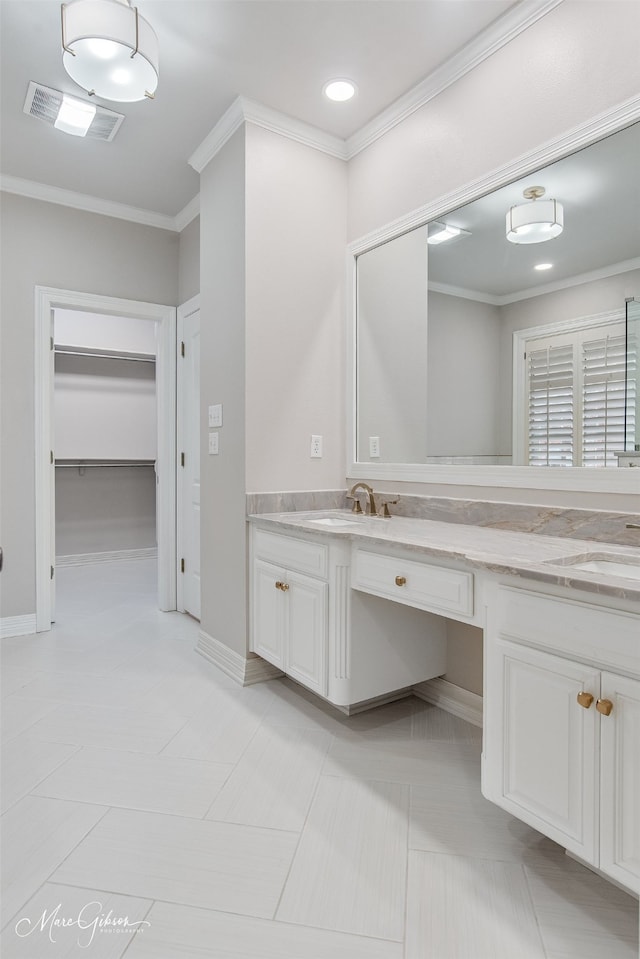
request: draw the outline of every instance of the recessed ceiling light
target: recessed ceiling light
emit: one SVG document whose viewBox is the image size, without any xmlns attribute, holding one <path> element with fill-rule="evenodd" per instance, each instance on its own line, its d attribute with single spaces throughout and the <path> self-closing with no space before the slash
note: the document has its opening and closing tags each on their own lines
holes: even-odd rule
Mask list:
<svg viewBox="0 0 640 959">
<path fill-rule="evenodd" d="M 553 263 L 541 263 L 534 266 L 534 270 L 542 271 L 550 269 L 553 267 Z"/>
<path fill-rule="evenodd" d="M 356 92 L 356 87 L 353 82 L 345 79 L 335 79 L 326 83 L 323 88 L 324 94 L 331 100 L 337 102 L 343 102 L 352 98 Z"/>
</svg>

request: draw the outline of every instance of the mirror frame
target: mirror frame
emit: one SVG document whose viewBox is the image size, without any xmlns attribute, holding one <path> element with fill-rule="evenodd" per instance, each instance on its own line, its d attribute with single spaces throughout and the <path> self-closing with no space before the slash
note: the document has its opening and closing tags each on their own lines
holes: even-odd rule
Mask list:
<svg viewBox="0 0 640 959">
<path fill-rule="evenodd" d="M 347 245 L 347 298 L 348 316 L 347 371 L 347 450 L 348 478 L 452 485 L 611 493 L 638 493 L 638 478 L 634 471 L 620 467 L 603 468 L 579 467 L 563 468 L 497 465 L 486 466 L 476 465 L 410 464 L 360 462 L 356 461 L 357 441 L 357 256 L 433 220 L 438 219 L 479 198 L 625 128 L 640 120 L 640 97 L 634 97 L 557 138 L 476 180 L 405 215 Z"/>
</svg>

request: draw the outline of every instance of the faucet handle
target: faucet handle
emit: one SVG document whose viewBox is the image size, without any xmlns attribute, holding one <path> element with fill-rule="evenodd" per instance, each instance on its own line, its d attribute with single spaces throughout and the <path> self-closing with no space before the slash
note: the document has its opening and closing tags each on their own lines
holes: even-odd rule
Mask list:
<svg viewBox="0 0 640 959">
<path fill-rule="evenodd" d="M 362 507 L 358 497 L 352 494 L 347 494 L 347 498 L 353 500 L 353 505 L 351 511 L 357 514 L 362 514 Z"/>
<path fill-rule="evenodd" d="M 388 508 L 389 505 L 394 505 L 398 503 L 399 497 L 394 498 L 396 499 L 385 499 L 381 502 L 379 511 L 378 515 L 384 518 L 388 518 L 392 516 Z"/>
</svg>

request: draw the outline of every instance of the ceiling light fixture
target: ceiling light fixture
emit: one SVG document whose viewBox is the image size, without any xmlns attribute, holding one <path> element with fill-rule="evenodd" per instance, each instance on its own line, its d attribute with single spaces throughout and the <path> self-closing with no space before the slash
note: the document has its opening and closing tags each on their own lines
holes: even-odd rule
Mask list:
<svg viewBox="0 0 640 959">
<path fill-rule="evenodd" d="M 96 103 L 92 103 L 71 97 L 61 91 L 30 81 L 23 108 L 25 114 L 55 127 L 61 131 L 77 137 L 85 137 L 89 140 L 112 141 L 124 120 L 123 115 L 110 110 Z"/>
<path fill-rule="evenodd" d="M 563 205 L 555 199 L 539 200 L 545 193 L 545 189 L 539 185 L 526 188 L 523 192 L 523 196 L 532 202 L 512 206 L 506 215 L 506 236 L 509 241 L 516 244 L 532 244 L 546 241 L 556 237 L 563 232 Z"/>
<path fill-rule="evenodd" d="M 70 77 L 91 95 L 119 102 L 133 102 L 153 97 L 158 84 L 158 41 L 155 33 L 149 24 L 127 0 L 73 0 L 61 6 L 63 64 Z"/>
<path fill-rule="evenodd" d="M 552 268 L 554 264 L 550 263 L 541 263 L 534 266 L 534 269 L 538 271 L 545 271 Z"/>
<path fill-rule="evenodd" d="M 344 79 L 334 79 L 326 83 L 323 88 L 324 94 L 331 100 L 335 102 L 344 102 L 349 100 L 356 94 L 356 86 L 352 81 Z"/>
<path fill-rule="evenodd" d="M 431 245 L 437 245 L 449 241 L 458 237 L 471 236 L 469 232 L 445 223 L 438 222 L 434 222 L 428 225 L 427 243 Z"/>
</svg>

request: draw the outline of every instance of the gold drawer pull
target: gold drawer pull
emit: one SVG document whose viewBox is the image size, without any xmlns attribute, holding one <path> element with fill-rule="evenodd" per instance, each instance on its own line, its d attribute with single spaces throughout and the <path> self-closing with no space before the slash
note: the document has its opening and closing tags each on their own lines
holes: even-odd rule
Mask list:
<svg viewBox="0 0 640 959">
<path fill-rule="evenodd" d="M 598 699 L 596 702 L 596 710 L 600 713 L 605 716 L 609 716 L 613 709 L 613 704 L 611 700 L 605 699 Z"/>
<path fill-rule="evenodd" d="M 577 701 L 580 706 L 586 709 L 589 709 L 594 700 L 594 696 L 587 692 L 581 691 L 577 696 Z"/>
<path fill-rule="evenodd" d="M 395 577 L 395 584 L 400 587 L 406 585 L 406 577 L 400 575 Z"/>
</svg>

